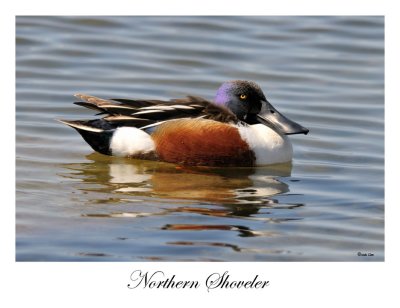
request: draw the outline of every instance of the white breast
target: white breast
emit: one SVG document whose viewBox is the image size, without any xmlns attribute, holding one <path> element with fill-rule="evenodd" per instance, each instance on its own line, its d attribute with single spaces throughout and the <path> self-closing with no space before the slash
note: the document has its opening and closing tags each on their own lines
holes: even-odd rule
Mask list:
<svg viewBox="0 0 400 308">
<path fill-rule="evenodd" d="M 251 150 L 255 153 L 256 159 L 256 165 L 264 165 L 288 162 L 292 160 L 293 152 L 291 143 L 287 136 L 279 134 L 270 128 L 262 124 L 257 124 L 253 125 L 238 127 L 239 132 L 243 140 L 244 140 L 248 143 Z"/>
<path fill-rule="evenodd" d="M 155 145 L 150 135 L 139 129 L 132 127 L 121 127 L 117 128 L 111 139 L 110 146 L 111 151 L 113 156 L 120 156 L 124 157 L 150 153 L 155 150 Z"/>
</svg>

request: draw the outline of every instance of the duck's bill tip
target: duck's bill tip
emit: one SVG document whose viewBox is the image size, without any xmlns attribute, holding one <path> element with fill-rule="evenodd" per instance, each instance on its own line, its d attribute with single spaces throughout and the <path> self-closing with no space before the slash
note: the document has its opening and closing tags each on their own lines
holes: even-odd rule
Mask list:
<svg viewBox="0 0 400 308">
<path fill-rule="evenodd" d="M 266 113 L 258 116 L 259 122 L 263 124 L 271 127 L 275 129 L 281 133 L 285 135 L 303 134 L 307 135 L 310 130 L 297 123 L 285 117 L 276 110 L 272 110 L 275 112 Z"/>
<path fill-rule="evenodd" d="M 284 133 L 287 135 L 302 134 L 307 135 L 309 133 L 309 129 L 305 128 L 300 129 L 299 131 L 289 132 Z"/>
</svg>

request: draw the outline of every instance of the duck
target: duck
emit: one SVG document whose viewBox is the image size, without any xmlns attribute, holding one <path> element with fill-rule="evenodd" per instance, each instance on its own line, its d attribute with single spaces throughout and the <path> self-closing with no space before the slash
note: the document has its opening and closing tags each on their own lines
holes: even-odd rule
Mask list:
<svg viewBox="0 0 400 308">
<path fill-rule="evenodd" d="M 62 123 L 74 128 L 91 147 L 95 151 L 102 154 L 129 158 L 151 160 L 190 166 L 231 167 L 250 167 L 291 162 L 293 157 L 293 147 L 287 135 L 300 134 L 308 134 L 309 130 L 281 114 L 267 99 L 259 85 L 253 81 L 239 80 L 223 82 L 217 91 L 213 101 L 196 96 L 189 96 L 182 98 L 168 100 L 130 99 L 119 98 L 105 99 L 83 94 L 74 95 L 80 100 L 74 104 L 94 110 L 102 117 L 88 120 L 58 120 Z"/>
</svg>

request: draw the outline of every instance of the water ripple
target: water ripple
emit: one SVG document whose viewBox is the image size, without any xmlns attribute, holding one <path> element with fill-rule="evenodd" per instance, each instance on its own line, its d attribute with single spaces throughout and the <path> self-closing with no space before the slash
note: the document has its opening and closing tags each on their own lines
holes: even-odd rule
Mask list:
<svg viewBox="0 0 400 308">
<path fill-rule="evenodd" d="M 364 261 L 357 256 L 358 250 L 375 253 L 373 261 L 384 260 L 384 18 L 371 16 L 310 17 L 220 16 L 99 17 L 32 17 L 16 17 L 16 78 L 17 260 L 27 260 L 232 261 Z M 211 99 L 221 82 L 231 79 L 247 79 L 257 81 L 265 91 L 269 101 L 287 116 L 310 128 L 309 136 L 291 136 L 295 152 L 293 163 L 263 168 L 211 169 L 184 168 L 169 164 L 113 158 L 94 153 L 75 132 L 57 122 L 56 118 L 93 119 L 93 113 L 73 105 L 73 93 L 80 92 L 107 97 L 150 98 L 162 99 L 192 94 Z"/>
</svg>

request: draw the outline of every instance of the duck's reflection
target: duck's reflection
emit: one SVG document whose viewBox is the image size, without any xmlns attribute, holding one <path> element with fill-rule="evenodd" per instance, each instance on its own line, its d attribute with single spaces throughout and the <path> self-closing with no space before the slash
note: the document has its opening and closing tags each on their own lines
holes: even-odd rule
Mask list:
<svg viewBox="0 0 400 308">
<path fill-rule="evenodd" d="M 259 203 L 262 199 L 264 203 L 272 200 L 264 199 L 288 191 L 288 185 L 278 180 L 278 177 L 286 177 L 291 175 L 291 164 L 285 164 L 262 168 L 226 168 L 222 169 L 201 167 L 183 167 L 165 163 L 117 158 L 94 153 L 86 156 L 89 162 L 63 165 L 64 170 L 70 170 L 62 176 L 81 180 L 85 184 L 78 189 L 85 190 L 124 195 L 125 194 L 149 196 L 172 199 L 194 200 L 208 202 L 237 203 Z"/>
<path fill-rule="evenodd" d="M 88 162 L 82 163 L 63 165 L 64 170 L 69 170 L 61 176 L 70 178 L 79 179 L 78 189 L 88 194 L 89 203 L 106 204 L 130 201 L 133 197 L 148 201 L 161 203 L 157 211 L 122 212 L 88 213 L 83 215 L 91 217 L 143 217 L 157 215 L 167 215 L 173 213 L 182 213 L 213 216 L 214 217 L 238 217 L 275 222 L 290 220 L 294 218 L 277 218 L 260 215 L 259 211 L 280 206 L 274 196 L 288 192 L 289 188 L 287 184 L 280 181 L 278 177 L 286 177 L 291 175 L 291 164 L 276 165 L 271 167 L 259 168 L 226 168 L 222 169 L 199 167 L 183 167 L 165 163 L 109 157 L 94 153 L 87 156 Z M 199 224 L 168 224 L 168 219 L 161 229 L 173 231 L 180 230 L 226 230 L 238 232 L 239 236 L 256 236 L 261 235 L 268 236 L 244 226 L 231 225 Z M 288 204 L 288 208 L 302 206 L 302 204 Z"/>
</svg>

